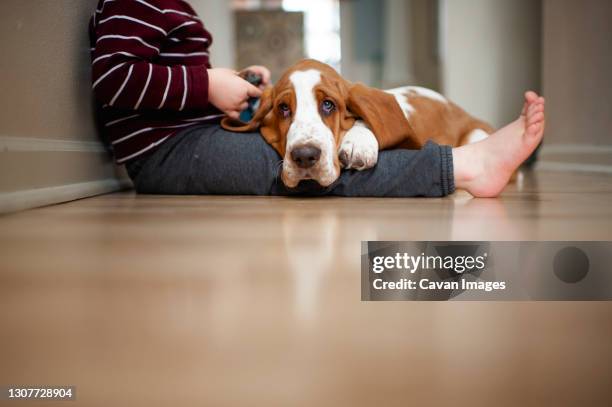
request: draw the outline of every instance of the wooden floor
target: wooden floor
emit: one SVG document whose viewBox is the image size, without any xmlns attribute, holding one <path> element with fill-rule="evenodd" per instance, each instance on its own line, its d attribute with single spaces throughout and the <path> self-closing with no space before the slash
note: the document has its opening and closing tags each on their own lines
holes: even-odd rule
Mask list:
<svg viewBox="0 0 612 407">
<path fill-rule="evenodd" d="M 0 217 L 0 385 L 77 385 L 77 403 L 64 405 L 103 406 L 409 406 L 612 406 L 612 302 L 476 303 L 360 302 L 360 240 L 612 240 L 612 176 L 561 172 L 531 174 L 505 192 L 501 199 L 471 199 L 464 192 L 445 199 L 307 199 L 256 197 L 182 197 L 115 194 Z"/>
</svg>

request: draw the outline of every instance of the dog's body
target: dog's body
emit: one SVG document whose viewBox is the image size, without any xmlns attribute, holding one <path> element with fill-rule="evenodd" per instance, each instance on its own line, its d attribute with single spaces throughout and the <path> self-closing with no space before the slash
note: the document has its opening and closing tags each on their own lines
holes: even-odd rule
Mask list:
<svg viewBox="0 0 612 407">
<path fill-rule="evenodd" d="M 446 145 L 457 146 L 484 139 L 492 130 L 491 126 L 471 116 L 462 109 L 434 91 L 418 87 L 403 87 L 385 91 L 346 81 L 330 66 L 314 60 L 303 60 L 287 70 L 275 86 L 266 89 L 254 118 L 246 124 L 227 118 L 221 123 L 225 129 L 244 132 L 258 129 L 269 144 L 275 148 L 284 159 L 283 163 L 282 180 L 288 187 L 294 187 L 303 179 L 313 179 L 323 186 L 328 186 L 338 178 L 341 167 L 361 170 L 373 167 L 376 163 L 379 150 L 398 148 L 419 149 L 429 140 Z"/>
</svg>

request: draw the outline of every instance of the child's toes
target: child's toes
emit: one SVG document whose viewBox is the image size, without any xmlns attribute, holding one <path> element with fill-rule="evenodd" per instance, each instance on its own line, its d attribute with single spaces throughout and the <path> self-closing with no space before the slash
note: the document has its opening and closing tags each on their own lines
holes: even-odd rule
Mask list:
<svg viewBox="0 0 612 407">
<path fill-rule="evenodd" d="M 520 114 L 521 116 L 525 116 L 529 107 L 529 103 L 526 101 L 525 101 Z"/>
<path fill-rule="evenodd" d="M 529 103 L 531 103 L 537 100 L 538 99 L 538 95 L 535 92 L 531 91 L 527 91 L 525 94 L 525 100 Z"/>
<path fill-rule="evenodd" d="M 538 97 L 536 93 L 532 91 L 526 91 L 524 95 L 524 100 L 525 98 L 524 104 L 521 111 L 521 115 L 526 115 L 529 107 L 538 99 Z"/>
<path fill-rule="evenodd" d="M 546 106 L 542 103 L 538 102 L 534 102 L 534 103 L 530 105 L 530 107 L 534 112 L 543 111 L 545 107 Z"/>
<path fill-rule="evenodd" d="M 533 137 L 537 136 L 541 128 L 541 126 L 539 123 L 535 123 L 528 126 L 527 127 L 526 132 L 526 136 L 529 137 Z"/>
<path fill-rule="evenodd" d="M 539 139 L 542 138 L 544 130 L 544 126 L 543 123 L 538 123 L 537 125 L 536 123 L 535 136 L 535 137 Z"/>
<path fill-rule="evenodd" d="M 530 125 L 542 122 L 544 119 L 544 115 L 542 112 L 538 112 L 528 117 L 527 122 L 528 127 Z"/>
<path fill-rule="evenodd" d="M 544 112 L 544 106 L 540 104 L 538 104 L 533 106 L 528 115 L 533 115 Z"/>
</svg>

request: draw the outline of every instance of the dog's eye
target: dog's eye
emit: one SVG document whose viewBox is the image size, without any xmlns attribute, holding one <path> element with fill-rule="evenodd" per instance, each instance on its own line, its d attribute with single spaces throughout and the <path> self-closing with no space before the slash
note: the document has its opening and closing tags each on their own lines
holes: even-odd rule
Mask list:
<svg viewBox="0 0 612 407">
<path fill-rule="evenodd" d="M 283 118 L 287 118 L 290 117 L 291 113 L 291 109 L 289 107 L 286 103 L 282 103 L 278 105 L 278 109 L 280 113 Z"/>
<path fill-rule="evenodd" d="M 321 107 L 323 114 L 327 116 L 331 114 L 335 109 L 336 106 L 335 105 L 331 100 L 324 100 L 322 103 Z"/>
</svg>

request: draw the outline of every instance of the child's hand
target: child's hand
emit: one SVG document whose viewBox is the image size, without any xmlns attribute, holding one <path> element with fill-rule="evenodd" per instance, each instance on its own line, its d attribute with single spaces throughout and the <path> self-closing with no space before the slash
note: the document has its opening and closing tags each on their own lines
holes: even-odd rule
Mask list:
<svg viewBox="0 0 612 407">
<path fill-rule="evenodd" d="M 247 100 L 252 97 L 260 97 L 262 92 L 257 88 L 238 76 L 236 72 L 230 69 L 222 68 L 208 69 L 209 83 L 209 89 L 208 93 L 209 101 L 220 110 L 232 118 L 239 119 L 240 113 L 248 107 Z"/>
<path fill-rule="evenodd" d="M 258 88 L 263 89 L 270 84 L 271 74 L 269 69 L 264 66 L 254 65 L 246 68 L 242 71 L 251 71 L 258 75 L 262 77 L 262 83 Z"/>
</svg>

